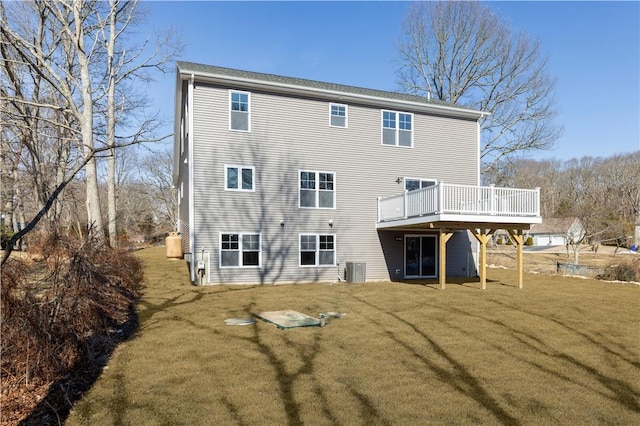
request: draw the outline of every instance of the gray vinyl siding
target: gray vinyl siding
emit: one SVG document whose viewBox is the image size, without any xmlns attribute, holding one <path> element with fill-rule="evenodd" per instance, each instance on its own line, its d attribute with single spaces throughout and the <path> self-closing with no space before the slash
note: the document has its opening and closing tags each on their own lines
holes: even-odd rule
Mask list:
<svg viewBox="0 0 640 426">
<path fill-rule="evenodd" d="M 476 244 L 475 239 L 468 231 L 461 231 L 455 233 L 450 239 L 447 244 L 447 254 L 446 275 L 453 277 L 468 277 L 477 276 L 475 257 L 474 253 Z"/>
<path fill-rule="evenodd" d="M 335 281 L 347 261 L 367 262 L 367 279 L 394 279 L 380 240 L 388 240 L 389 231 L 376 232 L 377 198 L 402 192 L 403 185 L 395 183 L 398 176 L 433 178 L 450 183 L 477 185 L 477 123 L 473 121 L 414 113 L 414 147 L 410 148 L 384 146 L 381 142 L 381 108 L 348 104 L 349 127 L 345 128 L 330 127 L 327 119 L 330 101 L 251 92 L 251 132 L 229 131 L 229 88 L 196 84 L 194 99 L 193 163 L 194 173 L 194 207 L 195 251 L 210 253 L 209 275 L 204 282 L 217 283 L 255 283 Z M 220 232 L 253 232 L 262 234 L 262 268 L 218 268 Z M 335 172 L 336 209 L 298 209 L 298 170 Z M 299 237 L 301 233 L 335 234 L 339 267 L 299 267 Z M 224 191 L 224 164 L 255 166 L 255 192 Z M 187 202 L 181 204 L 181 221 L 187 218 L 182 209 Z"/>
</svg>

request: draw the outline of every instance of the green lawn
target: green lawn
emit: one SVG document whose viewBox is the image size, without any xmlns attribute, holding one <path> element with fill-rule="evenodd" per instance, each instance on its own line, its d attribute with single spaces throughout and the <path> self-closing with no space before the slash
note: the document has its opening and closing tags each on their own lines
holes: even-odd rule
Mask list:
<svg viewBox="0 0 640 426">
<path fill-rule="evenodd" d="M 165 260 L 163 247 L 139 252 L 146 265 L 146 291 L 139 308 L 140 326 L 137 334 L 116 350 L 103 374 L 72 412 L 66 424 L 117 425 L 208 425 L 307 424 L 311 425 L 520 424 L 640 424 L 640 285 L 525 274 L 525 289 L 516 289 L 516 271 L 489 269 L 487 290 L 481 290 L 478 281 L 448 285 L 443 292 L 434 285 L 392 283 L 193 287 L 188 283 L 185 262 Z M 345 318 L 331 320 L 327 326 L 281 330 L 261 320 L 252 326 L 226 326 L 225 318 L 249 316 L 255 312 L 291 309 L 315 316 L 324 311 L 346 312 Z"/>
</svg>

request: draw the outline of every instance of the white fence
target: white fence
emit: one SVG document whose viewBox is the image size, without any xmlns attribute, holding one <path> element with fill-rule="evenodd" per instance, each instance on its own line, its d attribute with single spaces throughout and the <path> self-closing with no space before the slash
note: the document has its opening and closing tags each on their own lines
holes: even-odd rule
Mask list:
<svg viewBox="0 0 640 426">
<path fill-rule="evenodd" d="M 378 198 L 378 222 L 408 218 L 423 215 L 448 214 L 480 215 L 503 216 L 534 217 L 540 216 L 540 189 L 527 189 L 505 188 L 492 186 L 488 187 L 439 183 L 439 184 L 389 197 Z"/>
</svg>

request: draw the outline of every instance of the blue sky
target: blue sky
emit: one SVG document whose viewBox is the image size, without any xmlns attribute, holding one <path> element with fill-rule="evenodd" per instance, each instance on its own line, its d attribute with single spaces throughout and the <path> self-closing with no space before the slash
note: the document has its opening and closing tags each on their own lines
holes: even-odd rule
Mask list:
<svg viewBox="0 0 640 426">
<path fill-rule="evenodd" d="M 180 33 L 185 44 L 180 60 L 386 90 L 397 90 L 396 71 L 398 67 L 397 46 L 408 5 L 404 2 L 180 2 L 159 1 L 142 3 L 149 13 L 147 22 L 141 33 L 173 27 Z M 560 114 L 557 120 L 565 129 L 554 150 L 533 154 L 534 159 L 555 158 L 565 160 L 586 155 L 603 157 L 640 150 L 640 2 L 487 2 L 490 6 L 516 29 L 525 31 L 530 37 L 539 39 L 543 49 L 550 57 L 549 71 L 557 77 L 556 98 Z M 153 100 L 167 118 L 167 133 L 171 131 L 174 76 L 168 75 L 158 79 L 150 89 Z"/>
</svg>

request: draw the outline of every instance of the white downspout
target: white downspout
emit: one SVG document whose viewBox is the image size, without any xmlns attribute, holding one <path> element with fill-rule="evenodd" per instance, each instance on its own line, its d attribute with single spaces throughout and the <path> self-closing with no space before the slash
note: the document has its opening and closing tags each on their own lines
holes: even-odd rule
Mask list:
<svg viewBox="0 0 640 426">
<path fill-rule="evenodd" d="M 189 149 L 188 154 L 188 178 L 189 208 L 188 206 L 189 216 L 189 248 L 191 253 L 190 272 L 190 279 L 192 283 L 196 283 L 196 273 L 195 266 L 196 262 L 195 243 L 195 223 L 194 200 L 194 145 L 194 137 L 193 128 L 194 104 L 193 100 L 194 96 L 194 75 L 192 72 L 188 85 L 188 93 L 187 97 L 188 107 L 188 128 L 189 140 L 187 141 Z"/>
</svg>

